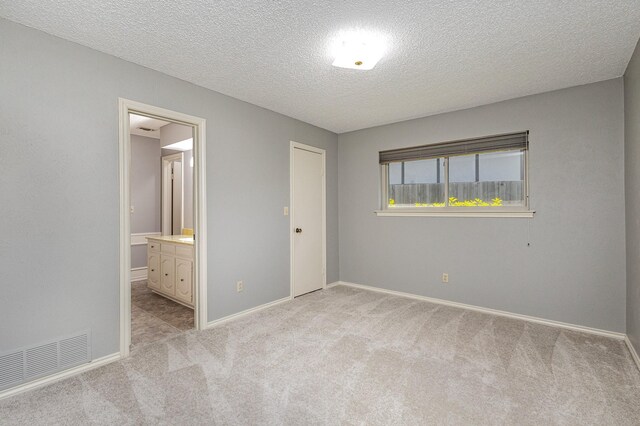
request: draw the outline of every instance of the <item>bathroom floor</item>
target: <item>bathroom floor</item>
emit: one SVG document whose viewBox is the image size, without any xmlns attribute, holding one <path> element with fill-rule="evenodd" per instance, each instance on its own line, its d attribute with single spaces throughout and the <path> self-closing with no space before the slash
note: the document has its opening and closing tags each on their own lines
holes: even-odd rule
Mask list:
<svg viewBox="0 0 640 426">
<path fill-rule="evenodd" d="M 154 293 L 147 286 L 147 280 L 132 282 L 131 300 L 132 304 L 132 345 L 139 345 L 157 341 L 181 333 L 194 327 L 194 311 L 189 308 Z"/>
</svg>

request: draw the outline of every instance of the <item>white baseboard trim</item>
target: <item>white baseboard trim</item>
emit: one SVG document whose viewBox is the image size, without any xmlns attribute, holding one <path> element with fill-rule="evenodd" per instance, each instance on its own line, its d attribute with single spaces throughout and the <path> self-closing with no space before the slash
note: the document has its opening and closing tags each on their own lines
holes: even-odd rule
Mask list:
<svg viewBox="0 0 640 426">
<path fill-rule="evenodd" d="M 120 352 L 95 359 L 88 363 L 65 370 L 27 383 L 0 392 L 0 400 L 14 396 L 21 393 L 45 386 L 58 381 L 92 370 L 119 360 L 121 357 Z"/>
<path fill-rule="evenodd" d="M 132 268 L 131 271 L 131 277 L 130 281 L 133 282 L 135 281 L 146 280 L 148 276 L 148 267 L 141 267 L 137 268 Z"/>
<path fill-rule="evenodd" d="M 279 304 L 293 300 L 293 298 L 289 296 L 280 299 L 261 305 L 230 315 L 219 319 L 208 322 L 206 328 L 208 329 L 222 324 L 254 313 L 271 307 Z"/>
<path fill-rule="evenodd" d="M 639 370 L 640 370 L 640 357 L 636 351 L 632 343 L 629 339 L 628 336 L 625 336 L 625 342 L 630 353 L 635 363 Z"/>
<path fill-rule="evenodd" d="M 626 339 L 626 334 L 567 323 L 514 313 L 471 305 L 418 295 L 365 285 L 341 281 L 326 286 L 330 287 L 341 285 L 403 297 L 411 298 L 437 304 L 475 311 L 500 316 L 512 318 L 545 325 L 613 338 L 621 340 Z"/>
</svg>

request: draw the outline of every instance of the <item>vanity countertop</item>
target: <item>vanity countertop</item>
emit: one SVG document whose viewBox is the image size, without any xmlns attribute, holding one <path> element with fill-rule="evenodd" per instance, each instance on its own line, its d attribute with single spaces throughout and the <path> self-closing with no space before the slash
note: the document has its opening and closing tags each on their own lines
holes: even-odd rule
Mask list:
<svg viewBox="0 0 640 426">
<path fill-rule="evenodd" d="M 147 240 L 152 240 L 162 242 L 167 242 L 186 245 L 193 246 L 194 243 L 193 236 L 187 235 L 168 235 L 166 236 L 157 236 L 147 237 L 146 236 Z"/>
</svg>

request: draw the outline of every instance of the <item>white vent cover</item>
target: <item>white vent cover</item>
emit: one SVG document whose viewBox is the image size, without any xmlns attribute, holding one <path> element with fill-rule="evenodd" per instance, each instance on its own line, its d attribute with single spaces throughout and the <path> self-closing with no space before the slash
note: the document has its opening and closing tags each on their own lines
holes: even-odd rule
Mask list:
<svg viewBox="0 0 640 426">
<path fill-rule="evenodd" d="M 0 390 L 6 389 L 37 378 L 55 373 L 81 364 L 90 362 L 91 358 L 90 343 L 90 331 L 84 332 L 56 340 L 2 354 L 0 354 Z"/>
<path fill-rule="evenodd" d="M 51 343 L 42 345 L 25 350 L 25 378 L 29 379 L 41 376 L 49 372 L 56 371 L 58 367 L 58 345 L 56 341 Z"/>
<path fill-rule="evenodd" d="M 24 380 L 24 354 L 22 350 L 17 352 L 11 353 L 0 356 L 0 389 L 4 389 L 23 382 Z"/>
<path fill-rule="evenodd" d="M 66 368 L 90 361 L 89 356 L 89 337 L 87 332 L 76 336 L 65 339 L 59 341 L 59 364 L 60 368 Z"/>
</svg>

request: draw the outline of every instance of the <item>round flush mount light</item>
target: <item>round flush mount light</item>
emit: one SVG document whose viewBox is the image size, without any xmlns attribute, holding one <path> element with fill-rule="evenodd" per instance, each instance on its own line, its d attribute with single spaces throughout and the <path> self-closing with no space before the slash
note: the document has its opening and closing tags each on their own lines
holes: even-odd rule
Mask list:
<svg viewBox="0 0 640 426">
<path fill-rule="evenodd" d="M 375 32 L 358 29 L 358 30 L 343 31 L 335 36 L 332 46 L 332 52 L 334 59 L 332 65 L 337 67 L 361 70 L 372 70 L 386 51 L 386 38 L 381 34 Z"/>
</svg>

